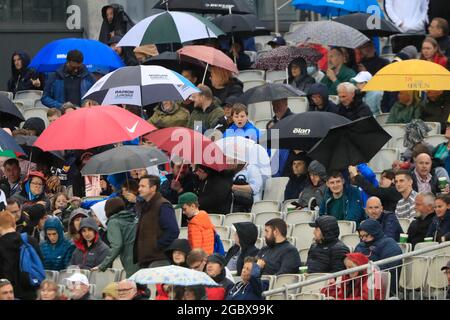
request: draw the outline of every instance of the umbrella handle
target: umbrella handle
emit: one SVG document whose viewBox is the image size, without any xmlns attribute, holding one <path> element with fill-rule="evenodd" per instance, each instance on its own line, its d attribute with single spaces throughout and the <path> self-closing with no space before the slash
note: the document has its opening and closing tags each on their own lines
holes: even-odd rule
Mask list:
<svg viewBox="0 0 450 320">
<path fill-rule="evenodd" d="M 179 179 L 180 173 L 181 175 L 181 170 L 184 164 L 184 160 L 183 158 L 181 165 L 181 167 L 179 171 L 175 180 L 176 181 L 180 180 Z"/>
<path fill-rule="evenodd" d="M 202 81 L 202 84 L 204 84 L 206 76 L 207 71 L 209 66 L 209 64 L 208 62 L 205 68 L 205 70 Z"/>
<path fill-rule="evenodd" d="M 32 150 L 31 148 L 30 155 L 28 162 L 27 170 L 27 174 L 26 176 L 28 177 L 30 172 L 31 166 Z"/>
</svg>

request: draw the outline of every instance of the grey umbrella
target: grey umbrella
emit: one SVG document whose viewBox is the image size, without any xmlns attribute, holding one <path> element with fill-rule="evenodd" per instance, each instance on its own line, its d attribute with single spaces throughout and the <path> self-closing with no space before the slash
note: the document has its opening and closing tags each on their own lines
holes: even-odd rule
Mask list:
<svg viewBox="0 0 450 320">
<path fill-rule="evenodd" d="M 297 43 L 316 43 L 328 46 L 333 46 L 351 48 L 353 49 L 359 47 L 369 41 L 370 39 L 357 30 L 344 24 L 332 21 L 317 21 L 313 22 L 309 22 L 300 27 L 290 34 L 286 35 L 285 39 Z"/>
<path fill-rule="evenodd" d="M 82 175 L 108 175 L 117 173 L 130 171 L 136 169 L 140 169 L 169 162 L 169 159 L 165 153 L 155 147 L 126 145 L 117 147 L 96 155 L 91 158 L 83 168 L 81 171 Z"/>
<path fill-rule="evenodd" d="M 303 96 L 306 94 L 299 90 L 294 88 L 290 85 L 286 84 L 272 83 L 268 83 L 263 85 L 252 88 L 246 91 L 243 95 L 238 98 L 238 102 L 248 105 L 248 104 L 261 102 L 268 101 L 273 101 L 282 99 L 290 97 Z"/>
</svg>

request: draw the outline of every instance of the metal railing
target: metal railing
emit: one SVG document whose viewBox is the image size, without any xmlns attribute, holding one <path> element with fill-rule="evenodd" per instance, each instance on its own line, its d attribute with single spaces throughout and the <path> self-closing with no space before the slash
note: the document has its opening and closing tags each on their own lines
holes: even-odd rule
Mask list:
<svg viewBox="0 0 450 320">
<path fill-rule="evenodd" d="M 263 292 L 264 298 L 276 295 L 285 299 L 293 299 L 292 292 L 305 293 L 321 293 L 330 299 L 359 299 L 370 300 L 393 299 L 417 300 L 430 299 L 446 299 L 447 280 L 440 268 L 450 260 L 450 241 L 427 247 L 385 259 L 374 262 L 370 261 L 368 264 L 334 273 L 317 276 L 311 279 L 306 274 L 305 281 L 290 284 L 286 284 L 281 287 Z M 349 275 L 358 273 L 355 277 Z"/>
</svg>

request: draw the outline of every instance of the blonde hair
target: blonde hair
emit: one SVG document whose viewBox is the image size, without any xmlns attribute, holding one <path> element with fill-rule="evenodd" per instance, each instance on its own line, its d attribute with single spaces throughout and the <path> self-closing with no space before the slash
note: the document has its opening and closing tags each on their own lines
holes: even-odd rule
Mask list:
<svg viewBox="0 0 450 320">
<path fill-rule="evenodd" d="M 38 296 L 39 298 L 37 299 L 41 300 L 41 291 L 47 287 L 48 287 L 52 290 L 56 291 L 56 293 L 55 300 L 59 300 L 61 296 L 58 285 L 55 281 L 47 279 L 46 279 L 42 281 L 39 288 Z"/>
<path fill-rule="evenodd" d="M 426 42 L 431 44 L 436 51 L 435 55 L 437 55 L 441 57 L 444 56 L 443 52 L 438 43 L 433 37 L 428 36 L 423 40 L 422 45 Z M 425 59 L 422 53 L 421 52 L 420 59 Z"/>
<path fill-rule="evenodd" d="M 4 210 L 0 212 L 0 228 L 6 229 L 10 228 L 14 228 L 16 225 L 16 221 L 14 216 L 11 212 L 7 210 Z"/>
</svg>

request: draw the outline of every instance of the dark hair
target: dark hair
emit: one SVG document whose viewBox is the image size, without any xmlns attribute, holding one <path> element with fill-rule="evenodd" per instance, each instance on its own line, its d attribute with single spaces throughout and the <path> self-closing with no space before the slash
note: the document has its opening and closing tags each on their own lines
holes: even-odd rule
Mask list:
<svg viewBox="0 0 450 320">
<path fill-rule="evenodd" d="M 248 111 L 247 107 L 243 104 L 239 103 L 235 103 L 232 108 L 232 115 L 242 113 L 240 112 L 245 112 L 246 115 L 248 115 Z"/>
<path fill-rule="evenodd" d="M 449 25 L 447 20 L 443 18 L 439 17 L 434 17 L 432 21 L 436 21 L 437 22 L 437 26 L 441 29 L 442 29 L 444 36 L 448 35 L 449 33 Z"/>
<path fill-rule="evenodd" d="M 184 290 L 186 292 L 188 291 L 193 292 L 194 296 L 195 296 L 195 300 L 201 300 L 205 299 L 206 293 L 205 287 L 202 285 L 195 285 L 193 286 L 185 287 Z"/>
<path fill-rule="evenodd" d="M 270 220 L 265 223 L 265 226 L 271 227 L 274 231 L 276 229 L 280 232 L 283 237 L 286 237 L 287 233 L 287 225 L 285 221 L 280 218 L 275 218 Z"/>
<path fill-rule="evenodd" d="M 79 63 L 83 63 L 83 59 L 84 59 L 83 55 L 81 51 L 74 49 L 76 50 L 70 50 L 67 54 L 67 58 L 66 58 L 68 62 L 71 61 Z"/>
<path fill-rule="evenodd" d="M 404 176 L 408 178 L 406 179 L 412 180 L 412 177 L 410 172 L 406 170 L 400 170 L 395 173 L 395 177 L 399 175 L 406 175 Z"/>
<path fill-rule="evenodd" d="M 393 170 L 389 169 L 382 171 L 381 177 L 382 176 L 384 175 L 387 179 L 392 180 L 396 179 L 395 178 L 395 174 Z"/>
<path fill-rule="evenodd" d="M 147 179 L 149 182 L 149 187 L 156 186 L 156 190 L 158 193 L 160 186 L 160 178 L 158 176 L 150 175 L 146 175 L 142 177 L 141 177 L 140 181 L 144 179 Z"/>
<path fill-rule="evenodd" d="M 7 165 L 11 166 L 15 165 L 20 166 L 19 163 L 20 162 L 16 159 L 13 158 L 6 160 L 3 164 L 4 169 Z"/>
<path fill-rule="evenodd" d="M 327 180 L 327 181 L 331 179 L 332 178 L 339 178 L 344 179 L 344 178 L 341 172 L 337 171 L 333 171 L 328 175 Z"/>
<path fill-rule="evenodd" d="M 448 205 L 450 205 L 450 195 L 446 194 L 439 193 L 435 198 L 435 200 L 440 200 L 444 202 Z"/>
<path fill-rule="evenodd" d="M 119 197 L 114 197 L 109 199 L 108 199 L 105 204 L 105 214 L 108 219 L 115 214 L 116 214 L 125 209 L 125 203 L 123 199 Z"/>
<path fill-rule="evenodd" d="M 187 262 L 188 266 L 191 266 L 192 263 L 203 260 L 203 259 L 207 259 L 208 255 L 204 250 L 200 248 L 195 248 L 197 249 L 193 249 L 188 255 L 186 259 L 186 264 Z"/>
<path fill-rule="evenodd" d="M 7 204 L 8 205 L 12 205 L 17 204 L 20 208 L 21 206 L 21 201 L 17 198 L 15 197 L 11 197 L 6 200 Z"/>
<path fill-rule="evenodd" d="M 247 263 L 256 263 L 258 259 L 256 257 L 252 256 L 247 256 L 246 258 L 245 256 L 244 263 L 244 264 Z"/>
<path fill-rule="evenodd" d="M 122 184 L 122 188 L 126 189 L 126 190 L 131 192 L 136 195 L 138 194 L 139 184 L 136 180 L 132 179 L 127 179 L 123 185 Z"/>
</svg>

